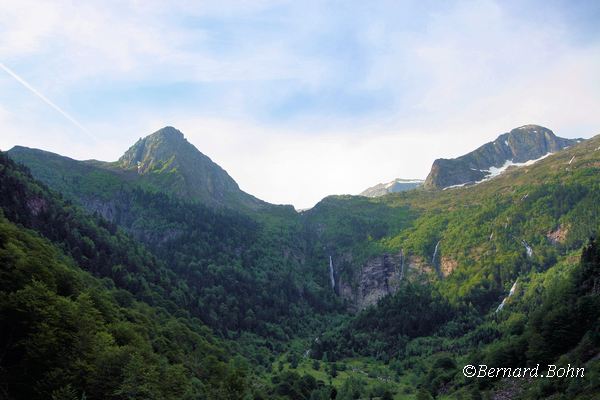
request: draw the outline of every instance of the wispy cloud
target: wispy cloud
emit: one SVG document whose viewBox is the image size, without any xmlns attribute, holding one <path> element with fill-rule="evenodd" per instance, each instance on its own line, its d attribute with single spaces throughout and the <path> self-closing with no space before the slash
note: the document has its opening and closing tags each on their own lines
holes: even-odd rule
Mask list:
<svg viewBox="0 0 600 400">
<path fill-rule="evenodd" d="M 565 136 L 588 136 L 600 130 L 600 74 L 600 30 L 597 25 L 600 7 L 593 2 L 531 1 L 430 2 L 418 0 L 359 2 L 225 1 L 182 2 L 150 1 L 96 1 L 81 3 L 59 0 L 42 2 L 4 1 L 0 24 L 0 58 L 30 80 L 42 92 L 94 132 L 102 132 L 101 143 L 112 143 L 102 150 L 79 139 L 78 145 L 52 148 L 68 155 L 114 159 L 139 137 L 168 124 L 181 128 L 202 151 L 226 167 L 245 190 L 267 200 L 308 206 L 330 193 L 357 192 L 375 183 L 397 177 L 424 177 L 434 158 L 457 156 L 513 127 L 527 123 L 540 123 Z M 11 122 L 33 144 L 41 131 L 61 132 L 61 124 L 41 112 L 29 112 L 27 122 Z M 35 108 L 37 100 L 14 95 L 14 88 L 4 86 L 0 92 L 0 106 L 15 114 L 21 113 L 21 107 Z M 11 144 L 0 138 L 0 146 Z"/>
<path fill-rule="evenodd" d="M 92 139 L 96 140 L 95 136 L 77 120 L 49 99 L 36 89 L 30 84 L 11 69 L 1 62 L 0 63 L 0 68 L 3 70 L 17 81 L 32 93 L 44 102 L 51 107 L 86 134 Z"/>
</svg>

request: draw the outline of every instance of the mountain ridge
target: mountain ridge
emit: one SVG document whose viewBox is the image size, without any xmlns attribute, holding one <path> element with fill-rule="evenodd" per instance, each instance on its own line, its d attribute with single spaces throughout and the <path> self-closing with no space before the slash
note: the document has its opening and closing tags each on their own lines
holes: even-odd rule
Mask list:
<svg viewBox="0 0 600 400">
<path fill-rule="evenodd" d="M 537 125 L 525 125 L 500 135 L 493 141 L 485 144 L 472 151 L 454 159 L 435 159 L 423 186 L 427 189 L 442 189 L 454 186 L 473 184 L 493 176 L 493 168 L 500 169 L 508 162 L 516 164 L 538 159 L 542 157 L 578 143 L 583 139 L 567 139 L 556 136 L 550 129 Z"/>
<path fill-rule="evenodd" d="M 183 197 L 190 199 L 196 199 L 206 204 L 214 206 L 230 206 L 238 204 L 252 208 L 261 207 L 265 203 L 242 191 L 236 181 L 221 167 L 200 151 L 186 139 L 182 132 L 171 126 L 167 126 L 145 137 L 140 139 L 123 154 L 115 164 L 120 168 L 136 172 L 141 178 L 159 186 L 164 186 Z"/>
<path fill-rule="evenodd" d="M 224 207 L 254 211 L 271 205 L 241 190 L 235 180 L 221 167 L 200 151 L 186 139 L 182 132 L 169 125 L 140 139 L 126 150 L 118 160 L 112 162 L 93 160 L 77 160 L 47 151 L 20 146 L 15 146 L 6 153 L 15 159 L 30 166 L 39 177 L 46 181 L 55 181 L 63 190 L 72 191 L 70 187 L 59 181 L 66 179 L 89 183 L 92 175 L 98 175 L 102 177 L 101 181 L 107 185 L 107 190 L 116 190 L 123 179 L 155 191 L 162 192 L 191 201 L 196 201 L 209 206 L 219 208 Z M 55 176 L 59 170 L 63 177 Z M 49 163 L 53 165 L 52 169 L 47 168 Z"/>
</svg>

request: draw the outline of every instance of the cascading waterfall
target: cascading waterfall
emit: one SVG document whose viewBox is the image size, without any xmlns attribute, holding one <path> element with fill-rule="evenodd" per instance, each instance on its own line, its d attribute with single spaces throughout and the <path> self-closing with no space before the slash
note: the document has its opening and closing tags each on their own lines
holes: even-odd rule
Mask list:
<svg viewBox="0 0 600 400">
<path fill-rule="evenodd" d="M 529 244 L 524 240 L 522 240 L 522 244 L 524 245 L 526 249 L 527 257 L 530 258 L 533 256 L 533 250 Z"/>
<path fill-rule="evenodd" d="M 399 280 L 401 281 L 403 279 L 404 273 L 404 262 L 405 262 L 403 250 L 402 248 L 400 252 L 401 263 L 401 267 L 400 276 Z"/>
<path fill-rule="evenodd" d="M 434 267 L 436 265 L 435 262 L 437 256 L 439 245 L 441 241 L 438 241 L 435 247 L 431 263 Z"/>
<path fill-rule="evenodd" d="M 332 289 L 335 289 L 335 285 L 334 270 L 332 259 L 331 255 L 330 257 L 329 255 L 329 264 L 330 278 Z"/>
<path fill-rule="evenodd" d="M 497 313 L 502 310 L 505 305 L 507 301 L 514 293 L 516 289 L 518 280 L 517 278 L 512 286 L 510 290 L 508 295 L 505 297 L 501 303 L 497 308 L 495 312 Z"/>
</svg>

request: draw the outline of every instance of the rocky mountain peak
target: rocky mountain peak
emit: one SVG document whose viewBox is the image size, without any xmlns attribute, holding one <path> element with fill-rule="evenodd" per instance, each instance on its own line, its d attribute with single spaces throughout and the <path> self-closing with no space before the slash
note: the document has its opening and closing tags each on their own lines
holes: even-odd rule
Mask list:
<svg viewBox="0 0 600 400">
<path fill-rule="evenodd" d="M 198 156 L 204 156 L 195 147 L 186 140 L 182 132 L 172 127 L 167 126 L 143 138 L 141 138 L 132 146 L 124 154 L 118 161 L 119 167 L 127 169 L 136 169 L 140 173 L 146 173 L 158 167 L 162 168 L 167 163 L 181 160 L 185 153 L 190 154 L 196 152 Z"/>
<path fill-rule="evenodd" d="M 577 143 L 581 139 L 567 139 L 556 136 L 550 129 L 537 125 L 524 125 L 501 135 L 495 140 L 484 145 L 469 153 L 454 159 L 438 159 L 434 161 L 431 170 L 424 183 L 424 188 L 435 189 L 441 189 L 453 186 L 460 186 L 479 182 L 492 176 L 494 171 L 501 169 L 509 164 L 519 164 L 538 159 L 550 153 L 556 152 Z"/>
<path fill-rule="evenodd" d="M 197 200 L 210 205 L 222 205 L 235 207 L 242 204 L 252 208 L 262 205 L 260 201 L 240 190 L 238 185 L 227 172 L 200 151 L 184 137 L 182 132 L 171 126 L 167 126 L 139 140 L 125 152 L 117 162 L 119 168 L 135 172 L 146 182 L 156 187 L 189 199 Z"/>
<path fill-rule="evenodd" d="M 575 143 L 577 141 L 557 137 L 550 129 L 537 125 L 526 125 L 514 129 L 509 132 L 499 136 L 493 143 L 507 146 L 514 163 L 522 163 L 539 157 L 546 154 L 558 151 Z"/>
</svg>

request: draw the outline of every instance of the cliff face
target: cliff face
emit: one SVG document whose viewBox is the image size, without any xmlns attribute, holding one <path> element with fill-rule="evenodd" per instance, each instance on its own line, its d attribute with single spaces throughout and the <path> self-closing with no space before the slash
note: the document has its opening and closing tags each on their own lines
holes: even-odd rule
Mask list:
<svg viewBox="0 0 600 400">
<path fill-rule="evenodd" d="M 358 273 L 357 277 L 350 282 L 345 281 L 342 277 L 338 278 L 338 295 L 349 302 L 350 309 L 356 312 L 375 304 L 383 297 L 397 292 L 400 288 L 400 284 L 404 279 L 417 280 L 429 279 L 434 271 L 421 257 L 406 256 L 401 252 L 396 254 L 384 254 L 370 259 L 363 264 Z"/>
<path fill-rule="evenodd" d="M 518 164 L 537 159 L 577 143 L 579 139 L 566 139 L 558 137 L 549 129 L 536 125 L 527 125 L 512 130 L 501 135 L 495 140 L 484 145 L 473 151 L 455 159 L 438 159 L 434 161 L 431 170 L 424 183 L 424 187 L 430 189 L 443 189 L 451 186 L 475 183 L 491 176 L 493 169 L 501 168 L 509 163 Z"/>
<path fill-rule="evenodd" d="M 351 303 L 351 308 L 357 311 L 372 305 L 376 304 L 378 300 L 387 295 L 394 293 L 398 290 L 401 279 L 402 271 L 402 260 L 403 256 L 401 253 L 392 255 L 386 254 L 368 260 L 361 268 L 354 285 L 348 282 L 344 282 L 341 278 L 338 285 L 339 295 Z"/>
</svg>

